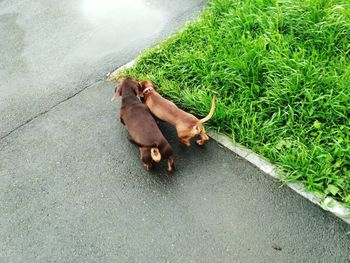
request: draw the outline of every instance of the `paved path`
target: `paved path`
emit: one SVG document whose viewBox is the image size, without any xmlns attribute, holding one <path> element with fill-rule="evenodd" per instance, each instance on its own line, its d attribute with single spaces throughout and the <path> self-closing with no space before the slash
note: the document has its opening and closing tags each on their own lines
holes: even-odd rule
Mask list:
<svg viewBox="0 0 350 263">
<path fill-rule="evenodd" d="M 140 50 L 163 38 L 191 17 L 203 5 L 202 1 L 137 1 L 119 1 L 115 6 L 109 1 L 49 1 L 17 1 L 0 1 L 0 31 L 6 40 L 1 39 L 0 62 L 0 182 L 0 262 L 278 262 L 350 262 L 350 228 L 288 189 L 281 187 L 267 176 L 212 141 L 204 148 L 182 146 L 177 140 L 173 129 L 165 125 L 161 127 L 174 147 L 177 172 L 170 176 L 166 174 L 164 165 L 149 173 L 144 171 L 138 157 L 138 149 L 127 141 L 125 128 L 117 121 L 119 103 L 110 103 L 114 85 L 102 80 L 105 73 L 135 57 Z M 100 2 L 111 5 L 109 9 L 96 5 Z"/>
</svg>

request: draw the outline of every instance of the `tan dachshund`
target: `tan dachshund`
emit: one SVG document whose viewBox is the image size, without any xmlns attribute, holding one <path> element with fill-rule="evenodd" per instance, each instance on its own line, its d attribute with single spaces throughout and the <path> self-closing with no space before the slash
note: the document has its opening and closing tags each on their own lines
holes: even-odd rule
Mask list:
<svg viewBox="0 0 350 263">
<path fill-rule="evenodd" d="M 176 127 L 177 133 L 179 137 L 183 144 L 190 146 L 190 139 L 198 135 L 200 136 L 200 139 L 195 142 L 199 145 L 204 145 L 210 138 L 206 135 L 203 123 L 209 120 L 212 116 L 214 112 L 215 108 L 215 95 L 213 96 L 211 108 L 209 114 L 204 118 L 199 120 L 194 116 L 180 109 L 172 102 L 162 97 L 155 89 L 154 85 L 149 80 L 139 81 L 139 95 L 144 97 L 143 101 L 154 115 L 161 120 L 165 121 Z"/>
<path fill-rule="evenodd" d="M 150 170 L 153 162 L 160 162 L 162 158 L 166 158 L 168 163 L 167 172 L 173 172 L 175 168 L 174 166 L 173 153 L 172 148 L 159 129 L 154 118 L 148 108 L 140 101 L 136 95 L 139 88 L 138 82 L 131 78 L 127 78 L 115 89 L 115 93 L 111 100 L 114 101 L 118 96 L 122 96 L 122 99 L 120 111 L 120 120 L 126 127 L 130 136 L 129 140 L 140 148 L 141 158 L 143 162 L 146 170 Z"/>
</svg>

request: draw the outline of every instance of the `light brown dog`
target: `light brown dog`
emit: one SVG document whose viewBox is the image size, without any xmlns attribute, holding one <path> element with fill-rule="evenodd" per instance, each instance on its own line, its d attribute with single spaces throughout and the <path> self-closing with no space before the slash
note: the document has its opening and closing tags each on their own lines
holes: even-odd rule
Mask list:
<svg viewBox="0 0 350 263">
<path fill-rule="evenodd" d="M 211 108 L 209 114 L 204 118 L 199 120 L 194 116 L 180 109 L 172 102 L 164 98 L 156 91 L 154 86 L 151 82 L 147 80 L 139 81 L 139 95 L 144 97 L 143 101 L 154 115 L 161 120 L 165 121 L 176 127 L 177 133 L 180 139 L 185 145 L 190 146 L 190 139 L 198 135 L 200 136 L 200 140 L 195 141 L 198 145 L 202 145 L 206 143 L 210 138 L 206 135 L 203 123 L 209 120 L 212 116 L 214 112 L 215 108 L 215 95 L 213 96 Z"/>
</svg>

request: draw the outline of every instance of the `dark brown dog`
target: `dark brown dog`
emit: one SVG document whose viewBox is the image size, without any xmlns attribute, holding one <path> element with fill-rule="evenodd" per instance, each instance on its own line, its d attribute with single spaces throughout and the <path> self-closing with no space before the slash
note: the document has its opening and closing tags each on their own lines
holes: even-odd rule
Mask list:
<svg viewBox="0 0 350 263">
<path fill-rule="evenodd" d="M 213 96 L 211 108 L 209 114 L 204 118 L 199 120 L 194 116 L 178 108 L 175 104 L 168 100 L 162 97 L 155 89 L 154 85 L 149 80 L 145 80 L 140 82 L 139 95 L 144 97 L 143 101 L 148 107 L 153 114 L 158 118 L 171 124 L 176 127 L 177 133 L 180 139 L 185 145 L 190 146 L 190 139 L 198 135 L 200 136 L 200 140 L 195 141 L 198 145 L 202 145 L 206 143 L 210 138 L 206 135 L 203 123 L 209 120 L 212 116 L 214 112 L 215 108 L 215 95 Z"/>
<path fill-rule="evenodd" d="M 120 111 L 120 120 L 126 127 L 129 133 L 131 142 L 139 146 L 142 161 L 146 170 L 151 169 L 153 161 L 158 163 L 163 158 L 167 158 L 167 171 L 170 172 L 174 171 L 174 164 L 172 148 L 159 129 L 149 109 L 140 101 L 136 95 L 139 88 L 138 82 L 131 78 L 126 78 L 121 84 L 116 87 L 114 95 L 111 100 L 114 101 L 117 96 L 122 96 L 122 101 Z"/>
</svg>

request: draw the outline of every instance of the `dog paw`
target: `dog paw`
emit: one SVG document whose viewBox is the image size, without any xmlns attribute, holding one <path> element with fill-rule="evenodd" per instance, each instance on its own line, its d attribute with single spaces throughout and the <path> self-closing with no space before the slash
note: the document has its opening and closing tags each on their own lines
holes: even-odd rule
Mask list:
<svg viewBox="0 0 350 263">
<path fill-rule="evenodd" d="M 144 166 L 145 170 L 150 171 L 150 170 L 152 167 L 152 165 L 148 163 L 149 164 L 144 164 Z"/>
<path fill-rule="evenodd" d="M 206 141 L 202 140 L 197 140 L 196 143 L 198 146 L 203 146 L 204 145 Z"/>
<path fill-rule="evenodd" d="M 167 171 L 169 173 L 173 173 L 175 171 L 175 167 L 171 167 L 169 168 L 168 166 Z"/>
<path fill-rule="evenodd" d="M 187 146 L 191 146 L 190 142 L 189 141 L 181 140 L 182 143 Z"/>
</svg>

